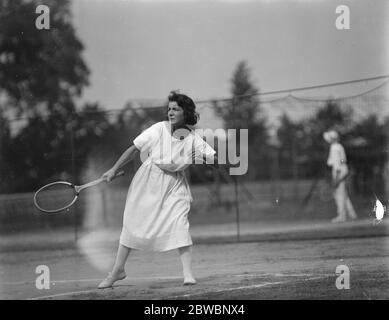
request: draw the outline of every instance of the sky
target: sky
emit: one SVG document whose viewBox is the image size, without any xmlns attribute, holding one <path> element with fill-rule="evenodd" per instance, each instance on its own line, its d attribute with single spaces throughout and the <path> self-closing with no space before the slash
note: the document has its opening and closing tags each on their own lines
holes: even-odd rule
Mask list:
<svg viewBox="0 0 389 320">
<path fill-rule="evenodd" d="M 301 0 L 215 1 L 187 1 L 77 0 L 73 0 L 72 8 L 74 25 L 78 36 L 85 46 L 84 58 L 91 71 L 90 84 L 82 96 L 83 101 L 97 101 L 105 109 L 121 109 L 128 100 L 158 99 L 165 100 L 170 90 L 177 89 L 195 99 L 225 98 L 230 96 L 230 79 L 238 61 L 245 60 L 250 68 L 253 82 L 261 92 L 310 86 L 365 78 L 389 74 L 388 54 L 389 50 L 389 2 L 384 0 L 366 1 Z M 379 85 L 379 80 L 348 87 L 326 89 L 319 92 L 305 93 L 321 96 L 355 94 Z M 338 5 L 347 5 L 350 10 L 350 30 L 338 30 L 334 24 L 339 15 L 335 11 Z"/>
</svg>

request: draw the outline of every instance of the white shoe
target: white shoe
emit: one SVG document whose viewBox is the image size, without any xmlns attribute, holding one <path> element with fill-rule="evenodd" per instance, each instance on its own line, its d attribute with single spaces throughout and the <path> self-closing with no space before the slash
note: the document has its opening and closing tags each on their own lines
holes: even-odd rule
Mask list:
<svg viewBox="0 0 389 320">
<path fill-rule="evenodd" d="M 113 276 L 111 272 L 109 273 L 108 274 L 108 275 L 98 286 L 99 289 L 103 289 L 112 287 L 115 282 L 119 280 L 122 280 L 126 278 L 126 274 L 123 270 L 123 272 L 117 275 Z"/>
<path fill-rule="evenodd" d="M 346 220 L 345 218 L 337 216 L 338 217 L 336 217 L 330 221 L 333 223 L 345 222 Z"/>
<path fill-rule="evenodd" d="M 193 278 L 187 278 L 189 279 L 184 279 L 184 281 L 183 285 L 186 286 L 195 285 L 197 283 L 195 279 Z"/>
</svg>

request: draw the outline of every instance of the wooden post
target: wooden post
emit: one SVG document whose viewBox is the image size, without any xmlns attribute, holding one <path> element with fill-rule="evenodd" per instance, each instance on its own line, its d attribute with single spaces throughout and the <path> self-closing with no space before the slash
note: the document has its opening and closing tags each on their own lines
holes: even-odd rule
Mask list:
<svg viewBox="0 0 389 320">
<path fill-rule="evenodd" d="M 75 161 L 75 147 L 74 136 L 73 119 L 71 120 L 70 129 L 70 133 L 71 153 L 71 163 L 72 177 L 73 183 L 76 183 Z M 75 241 L 77 242 L 78 238 L 77 211 L 76 209 L 77 203 L 69 210 L 73 210 L 73 225 Z"/>
<path fill-rule="evenodd" d="M 239 201 L 239 197 L 238 184 L 237 177 L 235 174 L 233 177 L 234 184 L 235 198 L 236 217 L 237 235 L 237 241 L 240 242 L 240 220 Z M 236 105 L 234 97 L 232 101 L 233 113 L 233 123 L 234 129 L 238 130 L 238 128 L 236 126 L 235 106 Z M 236 137 L 240 142 L 240 135 L 237 134 Z"/>
</svg>

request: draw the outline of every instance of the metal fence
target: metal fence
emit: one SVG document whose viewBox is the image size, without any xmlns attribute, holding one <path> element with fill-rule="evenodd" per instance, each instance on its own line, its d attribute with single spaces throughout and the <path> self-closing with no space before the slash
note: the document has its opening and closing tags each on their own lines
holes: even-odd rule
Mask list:
<svg viewBox="0 0 389 320">
<path fill-rule="evenodd" d="M 303 97 L 301 92 L 308 95 L 310 91 L 333 87 L 342 92 L 343 83 L 258 94 L 260 114 L 267 119 L 269 138 L 274 143 L 269 143 L 266 156 L 250 163 L 262 175 L 229 176 L 227 168 L 211 169 L 202 166 L 189 171 L 194 202 L 191 209 L 190 220 L 192 225 L 233 225 L 239 238 L 240 230 L 254 222 L 310 220 L 329 219 L 335 215 L 335 208 L 331 198 L 324 199 L 322 192 L 326 182 L 323 172 L 318 176 L 307 171 L 307 166 L 313 159 L 310 154 L 289 154 L 290 162 L 284 160 L 283 149 L 277 142 L 277 129 L 280 125 L 282 116 L 287 115 L 294 124 L 311 118 L 328 103 L 329 97 L 319 98 Z M 125 177 L 108 185 L 103 184 L 87 192 L 69 212 L 52 215 L 45 215 L 36 210 L 32 203 L 33 191 L 10 194 L 7 190 L 0 197 L 0 232 L 4 234 L 33 230 L 40 231 L 66 227 L 71 228 L 77 237 L 77 233 L 83 230 L 108 227 L 120 227 L 127 191 L 131 178 L 140 164 L 139 160 L 130 165 Z M 105 146 L 97 148 L 84 158 L 82 168 L 77 171 L 79 164 L 76 141 L 72 126 L 68 126 L 68 142 L 66 150 L 58 149 L 64 155 L 66 178 L 84 182 L 99 177 L 120 155 L 120 146 L 124 150 L 128 145 L 132 131 L 128 137 L 124 129 L 120 141 L 105 140 Z M 350 114 L 354 125 L 371 115 L 375 115 L 380 123 L 388 123 L 389 82 L 385 81 L 378 85 L 372 86 L 369 81 L 384 81 L 380 78 L 363 80 L 370 85 L 368 90 L 345 97 L 330 97 L 331 101 L 336 103 Z M 353 176 L 349 183 L 349 189 L 357 210 L 361 216 L 368 216 L 375 190 L 381 195 L 387 192 L 388 166 L 384 164 L 381 168 L 369 168 L 370 176 L 362 172 L 364 168 L 354 168 Z M 133 106 L 125 109 L 105 112 L 108 122 L 114 123 L 121 114 L 121 121 L 127 120 L 140 128 L 141 114 L 146 112 L 146 118 L 152 113 L 154 119 L 164 114 L 164 106 L 143 106 L 139 108 Z M 209 122 L 207 115 L 214 113 L 215 101 L 197 101 L 198 110 L 202 116 L 199 126 L 207 127 L 211 122 L 214 127 L 224 124 L 222 120 L 213 114 L 214 121 Z M 26 122 L 26 118 L 8 121 L 13 135 L 17 135 Z M 387 157 L 387 144 L 374 146 L 377 151 Z M 352 149 L 358 154 L 364 153 L 363 144 Z M 63 168 L 51 177 L 53 178 L 64 177 Z M 112 153 L 112 143 L 118 144 L 117 154 Z M 298 149 L 303 140 L 297 140 L 294 148 Z M 326 153 L 320 160 L 325 165 Z M 388 198 L 387 193 L 383 197 L 385 203 Z M 228 103 L 233 100 L 224 100 L 219 102 Z M 55 152 L 55 147 L 51 147 L 51 152 Z M 242 97 L 250 100 L 254 97 Z M 48 164 L 40 163 L 43 167 Z"/>
</svg>

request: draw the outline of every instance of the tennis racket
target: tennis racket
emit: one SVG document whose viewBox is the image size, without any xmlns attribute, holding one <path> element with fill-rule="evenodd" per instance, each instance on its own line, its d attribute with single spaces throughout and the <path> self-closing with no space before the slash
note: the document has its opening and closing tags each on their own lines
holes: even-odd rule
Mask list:
<svg viewBox="0 0 389 320">
<path fill-rule="evenodd" d="M 345 175 L 337 181 L 335 185 L 333 185 L 330 181 L 326 180 L 321 181 L 321 182 L 318 187 L 319 195 L 321 200 L 325 202 L 332 200 L 334 196 L 334 192 L 341 182 L 345 181 L 349 176 L 349 173 Z"/>
<path fill-rule="evenodd" d="M 34 198 L 34 204 L 38 210 L 47 213 L 55 213 L 60 212 L 67 209 L 73 205 L 77 200 L 81 191 L 87 188 L 92 187 L 106 180 L 104 178 L 100 178 L 85 184 L 78 186 L 66 181 L 59 181 L 48 184 L 42 187 L 35 193 Z M 120 171 L 120 172 L 116 174 L 114 178 L 124 175 L 124 171 Z"/>
</svg>

